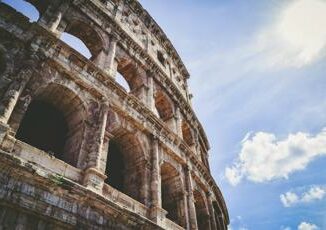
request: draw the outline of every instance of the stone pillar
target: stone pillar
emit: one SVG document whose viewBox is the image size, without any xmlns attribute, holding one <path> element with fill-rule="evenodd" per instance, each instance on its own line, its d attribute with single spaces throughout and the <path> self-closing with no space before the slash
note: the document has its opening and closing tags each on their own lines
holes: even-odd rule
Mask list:
<svg viewBox="0 0 326 230">
<path fill-rule="evenodd" d="M 168 126 L 173 132 L 178 133 L 176 119 L 176 114 L 173 114 L 172 117 L 171 117 L 164 122 L 168 125 Z"/>
<path fill-rule="evenodd" d="M 189 229 L 197 229 L 197 222 L 196 215 L 195 202 L 193 192 L 193 184 L 191 174 L 189 169 L 187 165 L 184 169 L 187 188 L 187 194 L 188 214 L 189 218 L 188 221 L 189 225 Z"/>
<path fill-rule="evenodd" d="M 151 183 L 151 190 L 152 206 L 161 207 L 162 207 L 161 192 L 161 179 L 159 161 L 160 163 L 159 148 L 158 139 L 155 137 L 153 137 L 152 144 L 152 164 Z"/>
<path fill-rule="evenodd" d="M 109 109 L 109 106 L 103 103 L 100 107 L 100 113 L 97 119 L 98 124 L 94 125 L 94 129 L 88 131 L 92 133 L 93 136 L 88 144 L 90 148 L 91 152 L 88 152 L 88 157 L 87 168 L 84 173 L 84 185 L 89 188 L 95 191 L 99 191 L 103 188 L 104 180 L 107 178 L 105 174 L 105 167 L 103 167 L 103 159 L 107 159 L 107 151 L 102 151 L 105 149 L 103 148 L 105 141 L 105 133 L 107 121 L 107 117 Z"/>
<path fill-rule="evenodd" d="M 100 171 L 105 173 L 106 169 L 106 165 L 107 161 L 109 146 L 109 142 L 112 137 L 111 133 L 105 132 L 105 136 L 103 142 L 101 153 L 100 164 L 99 169 L 100 167 Z"/>
<path fill-rule="evenodd" d="M 109 48 L 108 46 L 108 51 L 105 63 L 105 67 L 104 67 L 106 71 L 111 77 L 115 78 L 116 73 L 117 71 L 117 67 L 115 63 L 116 51 L 118 39 L 117 36 L 112 34 L 110 37 Z"/>
<path fill-rule="evenodd" d="M 131 93 L 135 96 L 141 101 L 143 102 L 143 104 L 147 106 L 148 93 L 148 89 L 147 85 L 143 84 L 141 84 L 141 85 L 134 89 L 132 89 Z"/>
<path fill-rule="evenodd" d="M 141 170 L 141 186 L 140 191 L 139 193 L 141 202 L 146 206 L 150 206 L 150 197 L 151 195 L 149 189 L 151 185 L 150 177 L 151 175 L 151 165 L 149 161 L 145 159 L 140 166 L 139 168 L 138 166 L 138 170 Z"/>
<path fill-rule="evenodd" d="M 118 39 L 117 39 L 116 35 L 112 35 L 114 34 L 110 35 L 110 39 L 108 47 L 103 47 L 101 51 L 94 57 L 92 57 L 92 61 L 100 68 L 102 69 L 113 78 L 115 78 L 116 73 L 117 69 L 116 70 L 117 66 L 115 64 L 116 48 Z"/>
<path fill-rule="evenodd" d="M 161 181 L 160 162 L 160 158 L 159 141 L 156 137 L 152 137 L 152 159 L 151 166 L 152 164 L 151 177 L 151 183 L 150 187 L 151 195 L 150 219 L 156 223 L 160 226 L 164 226 L 164 221 L 167 213 L 166 211 L 162 209 L 162 204 L 161 185 Z"/>
<path fill-rule="evenodd" d="M 176 108 L 175 115 L 175 119 L 176 133 L 178 136 L 182 138 L 183 137 L 182 130 L 182 119 L 181 115 L 180 108 Z"/>
<path fill-rule="evenodd" d="M 115 8 L 114 14 L 115 20 L 119 22 L 120 21 L 122 17 L 122 13 L 123 11 L 124 5 L 123 1 L 118 1 L 118 2 Z"/>
<path fill-rule="evenodd" d="M 100 52 L 95 57 L 91 57 L 91 59 L 94 63 L 95 64 L 101 69 L 104 69 L 106 64 L 107 52 L 105 49 L 106 48 L 102 48 Z"/>
<path fill-rule="evenodd" d="M 18 78 L 12 82 L 4 96 L 1 101 L 0 110 L 0 123 L 7 124 L 8 121 L 13 111 L 22 92 L 30 78 L 31 78 L 32 72 L 31 70 L 22 70 L 19 74 Z"/>
<path fill-rule="evenodd" d="M 68 9 L 69 7 L 69 3 L 66 1 L 64 1 L 58 8 L 53 16 L 50 21 L 48 25 L 50 31 L 56 33 L 57 33 L 57 29 L 61 21 L 63 16 Z"/>
<path fill-rule="evenodd" d="M 147 83 L 148 87 L 147 96 L 147 104 L 149 109 L 154 112 L 155 108 L 154 90 L 154 81 L 153 77 L 154 79 L 153 73 L 148 71 L 146 75 L 147 75 Z"/>
<path fill-rule="evenodd" d="M 213 230 L 218 230 L 216 223 L 217 223 L 216 218 L 215 220 L 215 215 L 213 207 L 212 194 L 213 193 L 209 192 L 207 194 L 207 203 L 210 216 L 210 220 L 211 228 Z"/>
<path fill-rule="evenodd" d="M 180 197 L 178 203 L 178 212 L 180 216 L 179 215 L 180 223 L 179 223 L 182 227 L 186 228 L 189 228 L 189 222 L 188 205 L 188 197 L 187 199 L 188 193 L 186 191 L 182 191 L 182 194 L 181 192 Z"/>
</svg>

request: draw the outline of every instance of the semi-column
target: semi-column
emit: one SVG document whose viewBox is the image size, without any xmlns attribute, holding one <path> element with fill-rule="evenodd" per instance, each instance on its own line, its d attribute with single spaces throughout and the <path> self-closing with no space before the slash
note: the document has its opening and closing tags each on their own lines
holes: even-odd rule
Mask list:
<svg viewBox="0 0 326 230">
<path fill-rule="evenodd" d="M 209 211 L 210 217 L 211 229 L 214 230 L 218 230 L 216 223 L 217 223 L 216 218 L 215 220 L 215 215 L 213 207 L 212 193 L 210 192 L 209 191 L 206 195 L 207 199 L 207 203 Z"/>
<path fill-rule="evenodd" d="M 175 113 L 175 119 L 176 133 L 178 136 L 182 138 L 182 120 L 180 108 L 177 107 Z"/>
<path fill-rule="evenodd" d="M 114 79 L 117 71 L 117 65 L 115 62 L 116 52 L 117 44 L 118 40 L 117 35 L 111 34 L 110 36 L 110 40 L 108 50 L 107 59 L 106 57 L 105 67 L 104 67 L 107 72 L 111 75 Z"/>
<path fill-rule="evenodd" d="M 198 228 L 197 225 L 196 213 L 194 196 L 193 193 L 193 184 L 191 175 L 190 170 L 188 166 L 186 166 L 184 167 L 185 175 L 187 190 L 187 195 L 188 195 L 187 199 L 188 207 L 189 225 L 189 229 L 193 230 Z"/>
<path fill-rule="evenodd" d="M 107 151 L 105 151 L 104 146 L 107 146 L 105 135 L 106 130 L 107 118 L 109 107 L 105 102 L 100 105 L 100 113 L 97 119 L 96 116 L 96 112 L 90 116 L 95 116 L 93 119 L 99 123 L 95 124 L 92 124 L 93 128 L 88 130 L 89 135 L 85 135 L 91 140 L 85 140 L 89 146 L 87 149 L 90 149 L 90 152 L 87 152 L 88 155 L 87 160 L 87 166 L 84 175 L 84 185 L 89 188 L 93 190 L 98 191 L 102 189 L 104 181 L 107 177 L 105 174 L 105 169 L 103 161 L 107 159 Z"/>
<path fill-rule="evenodd" d="M 10 117 L 14 109 L 21 94 L 32 75 L 32 71 L 30 70 L 23 70 L 19 72 L 17 79 L 12 82 L 9 87 L 1 101 L 0 110 L 0 122 L 4 124 L 7 124 Z"/>
<path fill-rule="evenodd" d="M 152 72 L 148 71 L 147 70 L 146 76 L 147 74 L 147 84 L 148 88 L 147 95 L 147 104 L 149 109 L 153 112 L 154 112 L 155 108 L 154 90 L 154 77 Z"/>
<path fill-rule="evenodd" d="M 57 30 L 59 25 L 61 21 L 63 16 L 68 9 L 69 7 L 69 3 L 65 1 L 63 1 L 63 2 L 58 8 L 51 19 L 48 26 L 50 31 L 57 33 Z"/>
<path fill-rule="evenodd" d="M 162 209 L 161 181 L 160 162 L 160 156 L 159 141 L 157 137 L 153 136 L 152 137 L 152 154 L 151 163 L 152 167 L 151 176 L 151 186 L 150 184 L 151 195 L 150 216 L 151 220 L 158 224 L 159 225 L 163 227 L 166 214 L 166 211 Z"/>
</svg>

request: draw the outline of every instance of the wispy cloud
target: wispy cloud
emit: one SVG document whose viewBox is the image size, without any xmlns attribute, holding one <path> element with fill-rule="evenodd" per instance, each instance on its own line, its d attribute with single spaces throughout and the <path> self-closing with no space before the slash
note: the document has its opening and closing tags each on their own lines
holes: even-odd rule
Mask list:
<svg viewBox="0 0 326 230">
<path fill-rule="evenodd" d="M 255 182 L 264 182 L 282 178 L 288 178 L 290 174 L 305 169 L 307 165 L 317 157 L 326 155 L 326 129 L 323 129 L 322 131 L 314 136 L 310 134 L 301 132 L 295 134 L 291 134 L 283 140 L 279 140 L 274 134 L 262 132 L 259 132 L 253 135 L 242 143 L 242 148 L 237 159 L 234 162 L 232 166 L 225 169 L 225 175 L 230 184 L 237 185 L 243 178 Z"/>
<path fill-rule="evenodd" d="M 298 230 L 317 230 L 319 229 L 318 226 L 317 226 L 314 224 L 306 222 L 301 222 L 298 227 Z"/>
<path fill-rule="evenodd" d="M 199 113 L 206 117 L 211 115 L 222 109 L 225 104 L 230 102 L 238 94 L 244 91 L 247 83 L 258 81 L 253 77 L 258 75 L 266 77 L 270 73 L 287 69 L 294 69 L 306 67 L 317 62 L 326 56 L 326 1 L 322 0 L 297 0 L 295 1 L 283 1 L 282 6 L 273 8 L 272 19 L 258 25 L 254 32 L 235 47 L 221 53 L 219 50 L 213 51 L 204 58 L 194 58 L 189 64 L 193 75 L 191 79 L 191 88 L 195 94 L 194 103 L 199 109 Z M 276 96 L 278 88 L 274 85 L 270 91 L 264 92 L 264 97 L 256 97 L 248 102 L 248 97 L 244 103 L 246 107 L 250 106 L 249 103 L 256 103 L 252 107 L 258 107 L 266 102 L 263 98 Z M 239 113 L 245 114 L 239 108 L 236 112 L 235 117 L 240 117 Z M 223 100 L 219 100 L 215 98 L 223 98 Z M 240 84 L 241 82 L 241 87 L 237 88 Z"/>
<path fill-rule="evenodd" d="M 326 187 L 318 186 L 313 186 L 309 188 L 309 190 L 304 192 L 300 194 L 297 193 L 292 191 L 289 191 L 285 193 L 280 195 L 280 199 L 284 207 L 290 207 L 297 204 L 308 203 L 310 203 L 316 201 L 321 200 L 325 197 L 326 193 Z"/>
<path fill-rule="evenodd" d="M 295 1 L 287 1 L 284 5 L 283 9 L 276 16 L 274 21 L 269 25 L 268 25 L 257 34 L 257 38 L 253 47 L 250 48 L 259 56 L 260 60 L 255 63 L 256 67 L 279 68 L 293 67 L 298 68 L 308 65 L 325 56 L 326 46 L 326 1 L 322 0 L 297 0 Z"/>
</svg>

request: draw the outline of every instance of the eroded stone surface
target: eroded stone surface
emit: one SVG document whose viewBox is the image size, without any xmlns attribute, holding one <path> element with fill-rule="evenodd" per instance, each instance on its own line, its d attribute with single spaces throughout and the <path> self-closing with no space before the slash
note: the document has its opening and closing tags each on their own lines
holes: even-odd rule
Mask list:
<svg viewBox="0 0 326 230">
<path fill-rule="evenodd" d="M 191 107 L 191 97 L 187 85 L 188 73 L 176 51 L 161 29 L 137 1 L 93 0 L 54 0 L 48 1 L 28 0 L 41 14 L 37 22 L 31 24 L 28 19 L 7 5 L 0 3 L 0 195 L 0 228 L 11 229 L 226 229 L 229 221 L 226 207 L 221 193 L 209 172 L 208 153 L 209 145 L 204 132 Z M 73 35 L 84 42 L 92 55 L 89 59 L 60 40 L 63 32 Z M 124 77 L 130 88 L 129 93 L 115 80 L 118 73 Z M 46 111 L 56 111 L 47 116 Z M 40 128 L 41 120 L 46 123 Z"/>
</svg>

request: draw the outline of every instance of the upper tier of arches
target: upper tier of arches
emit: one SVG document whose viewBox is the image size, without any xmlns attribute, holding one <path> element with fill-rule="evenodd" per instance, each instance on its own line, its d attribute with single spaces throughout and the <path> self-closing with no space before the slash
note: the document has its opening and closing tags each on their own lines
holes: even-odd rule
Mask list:
<svg viewBox="0 0 326 230">
<path fill-rule="evenodd" d="M 164 122 L 168 125 L 171 130 L 176 132 L 180 129 L 180 137 L 182 137 L 187 145 L 191 146 L 194 142 L 198 142 L 197 137 L 196 128 L 192 122 L 192 117 L 186 117 L 186 111 L 180 112 L 179 101 L 176 101 L 168 90 L 164 85 L 165 82 L 160 82 L 155 77 L 152 89 L 153 91 L 153 105 L 156 107 L 157 115 Z M 130 88 L 130 92 L 136 96 L 145 103 L 149 103 L 141 97 L 143 96 L 142 92 L 147 92 L 149 85 L 149 72 L 145 70 L 146 66 L 139 62 L 135 56 L 131 56 L 130 53 L 123 53 L 124 50 L 126 52 L 121 41 L 118 45 L 119 51 L 116 55 L 115 59 L 116 71 L 120 73 L 125 78 L 127 83 Z M 90 51 L 91 55 L 90 60 L 96 64 L 101 64 L 101 57 L 103 54 L 107 54 L 108 50 L 106 48 L 110 47 L 114 39 L 98 30 L 94 25 L 85 23 L 82 25 L 88 27 L 93 26 L 84 30 L 87 36 L 93 36 L 93 33 L 96 33 L 94 41 L 84 39 L 84 34 L 73 33 L 69 26 L 57 25 L 62 29 L 61 32 L 68 32 L 81 40 Z M 44 94 L 40 93 L 39 100 L 53 106 L 53 101 L 43 100 Z M 130 196 L 134 196 L 136 200 L 140 199 L 138 194 L 129 194 Z M 63 119 L 65 120 L 62 124 L 67 123 L 68 129 L 69 131 L 69 119 Z M 116 139 L 116 143 L 123 143 L 122 139 Z M 68 164 L 77 165 L 76 161 L 72 161 Z M 96 44 L 100 45 L 101 49 L 95 48 Z M 128 151 L 122 150 L 122 156 Z M 68 98 L 70 96 L 63 93 L 61 94 Z M 54 105 L 55 109 L 59 110 L 61 109 Z M 69 53 L 75 53 L 69 49 L 68 47 Z M 89 28 L 91 32 L 87 33 Z M 51 93 L 52 89 L 47 91 Z M 65 117 L 65 114 L 60 114 L 64 117 Z M 206 148 L 201 150 L 205 152 Z M 177 121 L 181 122 L 178 125 Z M 85 68 L 84 71 L 88 71 Z"/>
</svg>

